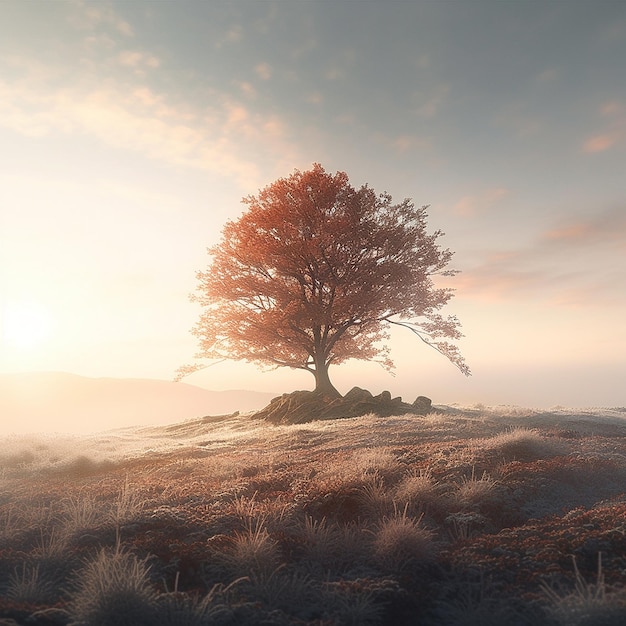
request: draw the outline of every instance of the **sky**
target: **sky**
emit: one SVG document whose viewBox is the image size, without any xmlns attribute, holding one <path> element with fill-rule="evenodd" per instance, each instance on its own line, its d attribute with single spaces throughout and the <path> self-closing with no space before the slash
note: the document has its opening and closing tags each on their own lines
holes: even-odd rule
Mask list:
<svg viewBox="0 0 626 626">
<path fill-rule="evenodd" d="M 439 243 L 455 252 L 451 266 L 461 272 L 444 283 L 456 293 L 442 312 L 459 316 L 465 337 L 457 343 L 473 373 L 469 378 L 407 331 L 394 330 L 390 345 L 396 376 L 371 363 L 352 361 L 329 371 L 341 393 L 357 385 L 378 393 L 385 388 L 409 401 L 424 394 L 440 404 L 516 404 L 531 408 L 626 406 L 626 3 L 619 1 L 360 1 L 69 1 L 3 0 L 0 8 L 0 372 L 62 371 L 86 376 L 172 379 L 178 367 L 194 361 L 197 340 L 189 333 L 201 311 L 188 297 L 196 289 L 196 272 L 208 267 L 207 247 L 218 243 L 225 221 L 238 219 L 245 207 L 240 200 L 280 178 L 319 162 L 328 172 L 346 171 L 352 183 L 428 206 L 428 228 L 445 232 Z M 285 369 L 264 371 L 251 364 L 220 363 L 187 377 L 186 382 L 213 390 L 236 389 L 283 392 L 314 387 L 310 373 Z"/>
</svg>

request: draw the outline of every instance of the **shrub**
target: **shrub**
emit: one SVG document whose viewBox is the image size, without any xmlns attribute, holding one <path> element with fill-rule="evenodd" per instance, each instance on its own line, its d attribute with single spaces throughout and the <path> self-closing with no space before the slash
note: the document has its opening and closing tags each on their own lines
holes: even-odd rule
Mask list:
<svg viewBox="0 0 626 626">
<path fill-rule="evenodd" d="M 99 522 L 100 514 L 100 509 L 94 497 L 90 495 L 83 494 L 76 498 L 70 497 L 62 503 L 62 511 L 61 518 L 68 533 L 71 534 L 77 531 L 91 528 Z"/>
<path fill-rule="evenodd" d="M 40 569 L 39 565 L 29 566 L 24 562 L 22 563 L 21 572 L 17 567 L 11 576 L 6 591 L 6 596 L 10 599 L 19 602 L 34 604 L 43 604 L 53 600 L 55 596 L 55 590 L 52 581 L 44 579 L 40 574 Z"/>
<path fill-rule="evenodd" d="M 122 524 L 128 523 L 134 520 L 140 515 L 144 508 L 143 502 L 139 493 L 132 488 L 128 481 L 127 476 L 121 488 L 118 497 L 113 504 L 110 513 L 110 518 L 113 523 L 118 526 Z"/>
<path fill-rule="evenodd" d="M 43 529 L 40 529 L 40 535 L 35 552 L 43 559 L 53 559 L 63 557 L 66 551 L 70 538 L 66 529 L 53 526 L 46 535 Z"/>
<path fill-rule="evenodd" d="M 411 563 L 430 561 L 434 556 L 435 552 L 432 532 L 420 525 L 421 518 L 415 519 L 407 516 L 406 510 L 401 514 L 396 513 L 393 517 L 383 519 L 375 533 L 374 544 L 374 553 L 377 563 L 391 570 L 399 570 Z"/>
<path fill-rule="evenodd" d="M 495 486 L 496 482 L 485 471 L 480 478 L 476 477 L 474 468 L 472 472 L 471 477 L 463 477 L 461 481 L 457 485 L 457 496 L 459 501 L 462 506 L 468 506 L 472 507 L 478 505 L 485 500 L 487 496 L 491 493 Z"/>
<path fill-rule="evenodd" d="M 4 506 L 0 514 L 0 546 L 6 543 L 10 543 L 19 535 L 24 523 L 24 522 L 16 512 L 16 508 L 12 503 Z"/>
<path fill-rule="evenodd" d="M 304 544 L 305 558 L 312 560 L 326 566 L 333 562 L 340 547 L 339 536 L 336 527 L 330 527 L 324 517 L 320 522 L 307 515 L 304 520 L 301 531 Z"/>
<path fill-rule="evenodd" d="M 390 491 L 386 488 L 381 478 L 376 474 L 367 477 L 365 483 L 358 491 L 359 500 L 362 506 L 363 512 L 370 517 L 378 519 L 393 511 L 393 502 Z"/>
<path fill-rule="evenodd" d="M 539 434 L 537 431 L 520 428 L 516 428 L 499 434 L 491 438 L 484 440 L 483 444 L 485 449 L 496 452 L 502 456 L 505 461 L 530 461 L 553 456 L 563 451 L 563 444 L 548 440 Z"/>
<path fill-rule="evenodd" d="M 442 624 L 454 626 L 500 626 L 504 624 L 509 624 L 517 626 L 531 626 L 538 623 L 544 624 L 543 615 L 525 602 L 509 597 L 498 596 L 497 587 L 490 578 L 486 578 L 483 571 L 475 572 L 469 571 L 470 578 L 465 580 L 453 580 L 443 586 L 442 593 L 436 602 L 430 618 L 424 623 L 430 626 L 438 626 Z"/>
<path fill-rule="evenodd" d="M 544 592 L 551 604 L 547 608 L 548 613 L 560 624 L 564 626 L 619 626 L 626 623 L 626 589 L 612 590 L 606 585 L 602 568 L 601 554 L 599 554 L 597 578 L 595 583 L 586 583 L 579 571 L 575 560 L 573 559 L 575 574 L 575 586 L 573 591 L 560 593 L 543 583 Z"/>
<path fill-rule="evenodd" d="M 395 455 L 389 450 L 377 448 L 367 448 L 354 453 L 353 462 L 354 466 L 360 470 L 364 474 L 368 474 L 386 472 L 395 470 L 398 466 L 398 461 Z"/>
<path fill-rule="evenodd" d="M 156 606 L 157 595 L 152 586 L 149 577 L 149 567 L 145 560 L 140 560 L 134 555 L 122 549 L 118 546 L 113 550 L 101 550 L 95 559 L 87 563 L 80 574 L 80 578 L 77 582 L 77 589 L 70 603 L 70 614 L 73 619 L 72 626 L 153 626 L 156 622 Z"/>
<path fill-rule="evenodd" d="M 410 474 L 404 477 L 395 488 L 394 498 L 400 505 L 407 506 L 409 511 L 415 512 L 427 510 L 437 503 L 438 497 L 438 483 L 434 480 L 430 471 L 419 470 L 419 472 Z"/>
<path fill-rule="evenodd" d="M 334 593 L 327 591 L 326 596 L 326 602 L 332 610 L 333 623 L 337 623 L 348 626 L 368 626 L 383 623 L 384 609 L 380 602 L 376 602 L 376 595 L 370 591 L 357 591 L 348 590 Z"/>
<path fill-rule="evenodd" d="M 262 520 L 258 519 L 249 521 L 246 531 L 236 532 L 230 540 L 229 549 L 221 555 L 224 563 L 229 571 L 236 577 L 247 576 L 253 573 L 260 575 L 266 574 L 275 570 L 279 563 L 279 555 L 278 544 L 269 534 Z"/>
<path fill-rule="evenodd" d="M 236 581 L 226 588 L 221 584 L 214 585 L 210 592 L 204 596 L 190 595 L 176 591 L 160 594 L 158 598 L 158 626 L 205 626 L 216 623 L 220 618 L 229 618 L 231 611 L 226 597 L 233 585 L 241 581 Z"/>
<path fill-rule="evenodd" d="M 307 621 L 317 617 L 321 609 L 321 593 L 317 584 L 305 573 L 294 570 L 288 570 L 283 564 L 273 570 L 253 571 L 250 577 L 247 587 L 247 592 L 251 598 L 261 602 L 269 609 L 273 611 L 280 610 Z"/>
</svg>

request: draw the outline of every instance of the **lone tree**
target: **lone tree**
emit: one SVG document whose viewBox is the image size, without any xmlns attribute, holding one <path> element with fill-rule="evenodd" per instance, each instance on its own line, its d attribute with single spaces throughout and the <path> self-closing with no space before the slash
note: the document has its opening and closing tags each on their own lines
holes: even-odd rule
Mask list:
<svg viewBox="0 0 626 626">
<path fill-rule="evenodd" d="M 458 321 L 455 316 L 443 317 L 436 312 L 450 300 L 453 291 L 434 287 L 433 275 L 454 275 L 455 271 L 445 269 L 453 253 L 436 245 L 443 232 L 426 233 L 427 207 L 416 208 L 408 198 L 396 205 L 388 193 L 378 195 L 366 185 L 355 190 L 344 172 L 329 174 L 317 163 L 310 169 L 281 179 L 243 200 L 249 209 L 236 221 L 226 223 L 221 242 L 209 250 L 212 260 L 207 270 L 198 272 L 198 294 L 191 297 L 206 308 L 192 332 L 201 342 L 197 358 L 238 360 L 307 370 L 315 376 L 315 391 L 330 396 L 339 396 L 329 377 L 329 366 L 351 359 L 375 360 L 388 369 L 394 367 L 385 344 L 391 324 L 408 328 L 426 343 L 444 355 L 466 375 L 471 374 L 456 346 L 444 340 L 461 338 Z M 203 366 L 195 365 L 179 368 L 180 378 Z"/>
</svg>

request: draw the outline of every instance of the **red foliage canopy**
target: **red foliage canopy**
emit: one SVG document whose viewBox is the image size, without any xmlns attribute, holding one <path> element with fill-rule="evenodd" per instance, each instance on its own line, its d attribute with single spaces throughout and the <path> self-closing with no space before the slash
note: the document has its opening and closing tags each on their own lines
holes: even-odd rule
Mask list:
<svg viewBox="0 0 626 626">
<path fill-rule="evenodd" d="M 446 356 L 466 375 L 470 372 L 455 345 L 441 339 L 461 337 L 458 320 L 453 316 L 445 318 L 436 312 L 451 299 L 452 290 L 435 288 L 431 278 L 435 274 L 455 274 L 445 269 L 453 253 L 435 243 L 442 232 L 426 233 L 426 207 L 416 208 L 409 199 L 394 205 L 388 193 L 377 195 L 368 185 L 354 190 L 343 171 L 331 176 L 317 163 L 309 171 L 292 173 L 242 201 L 250 208 L 236 221 L 226 223 L 221 243 L 209 250 L 212 260 L 207 270 L 198 272 L 199 285 L 196 299 L 205 309 L 193 331 L 201 343 L 197 358 L 230 359 L 303 369 L 314 373 L 317 390 L 337 394 L 328 377 L 328 367 L 352 358 L 376 360 L 389 369 L 393 366 L 383 341 L 389 337 L 389 324 L 405 326 Z M 182 376 L 202 366 L 193 366 L 180 368 Z"/>
</svg>

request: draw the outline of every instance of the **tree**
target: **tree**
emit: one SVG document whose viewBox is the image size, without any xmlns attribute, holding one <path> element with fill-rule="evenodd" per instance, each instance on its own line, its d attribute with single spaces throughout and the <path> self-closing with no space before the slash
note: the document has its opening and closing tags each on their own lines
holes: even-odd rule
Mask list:
<svg viewBox="0 0 626 626">
<path fill-rule="evenodd" d="M 394 205 L 388 193 L 378 195 L 366 185 L 355 190 L 344 172 L 328 173 L 317 163 L 310 169 L 281 179 L 243 200 L 249 209 L 237 220 L 226 223 L 221 242 L 209 250 L 212 260 L 207 270 L 198 272 L 198 294 L 193 296 L 205 309 L 193 331 L 200 343 L 198 358 L 243 360 L 260 364 L 303 369 L 315 375 L 315 390 L 331 396 L 340 396 L 329 379 L 328 367 L 350 359 L 375 360 L 388 369 L 394 367 L 385 344 L 391 324 L 410 329 L 423 341 L 443 354 L 467 376 L 470 372 L 456 346 L 445 340 L 461 338 L 458 321 L 455 316 L 442 317 L 437 311 L 451 299 L 453 290 L 434 287 L 432 276 L 457 273 L 446 268 L 453 253 L 436 245 L 443 232 L 426 233 L 427 205 L 417 209 L 409 199 Z M 195 365 L 179 368 L 180 378 L 202 367 Z"/>
</svg>

